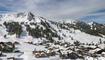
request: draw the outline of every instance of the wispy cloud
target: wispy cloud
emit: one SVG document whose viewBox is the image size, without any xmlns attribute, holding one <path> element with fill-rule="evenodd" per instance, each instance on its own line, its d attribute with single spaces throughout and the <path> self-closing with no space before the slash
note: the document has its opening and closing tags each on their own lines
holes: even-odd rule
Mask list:
<svg viewBox="0 0 105 60">
<path fill-rule="evenodd" d="M 56 18 L 60 19 L 65 18 L 63 19 L 68 18 L 77 19 L 82 18 L 88 16 L 89 16 L 93 15 L 91 16 L 102 15 L 100 14 L 105 15 L 105 12 L 101 12 L 103 11 L 99 12 L 99 11 L 105 9 L 105 0 L 10 0 L 6 1 L 8 0 L 2 0 L 4 1 L 0 1 L 0 3 L 4 4 L 1 6 L 5 8 L 8 10 L 10 11 L 8 12 L 17 12 L 26 11 L 30 11 L 34 13 L 35 13 L 35 15 L 43 16 L 49 18 Z M 97 13 L 98 12 L 100 13 Z"/>
</svg>

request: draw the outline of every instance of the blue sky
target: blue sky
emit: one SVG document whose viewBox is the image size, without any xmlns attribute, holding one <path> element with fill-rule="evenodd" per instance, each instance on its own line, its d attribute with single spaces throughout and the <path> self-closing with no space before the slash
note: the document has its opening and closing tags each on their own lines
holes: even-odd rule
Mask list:
<svg viewBox="0 0 105 60">
<path fill-rule="evenodd" d="M 105 23 L 105 0 L 0 0 L 0 13 L 7 13 L 22 12 L 30 11 L 32 12 L 36 15 L 45 17 L 49 19 L 55 20 L 59 19 L 57 20 L 68 19 L 74 19 L 83 21 L 88 22 L 95 21 L 101 23 Z"/>
</svg>

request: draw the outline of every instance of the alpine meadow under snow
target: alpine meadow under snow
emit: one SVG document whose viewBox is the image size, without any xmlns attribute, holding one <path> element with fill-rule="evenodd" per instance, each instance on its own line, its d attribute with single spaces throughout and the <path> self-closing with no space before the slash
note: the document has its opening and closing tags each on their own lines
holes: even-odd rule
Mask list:
<svg viewBox="0 0 105 60">
<path fill-rule="evenodd" d="M 30 12 L 24 12 L 26 13 L 8 14 L 1 14 L 0 17 L 0 60 L 63 60 L 73 60 L 71 59 L 80 60 L 105 60 L 105 24 L 100 24 L 95 22 L 87 23 L 80 21 L 74 20 L 58 21 L 48 20 L 42 17 L 38 16 L 36 16 Z"/>
</svg>

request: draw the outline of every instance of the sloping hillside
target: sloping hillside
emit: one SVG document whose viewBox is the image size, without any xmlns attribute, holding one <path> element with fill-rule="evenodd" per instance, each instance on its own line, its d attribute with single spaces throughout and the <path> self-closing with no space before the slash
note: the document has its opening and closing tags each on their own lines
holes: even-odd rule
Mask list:
<svg viewBox="0 0 105 60">
<path fill-rule="evenodd" d="M 54 50 L 54 51 L 58 49 L 58 50 L 63 49 L 66 53 L 66 49 L 71 48 L 77 46 L 81 47 L 82 46 L 86 47 L 86 46 L 90 47 L 92 46 L 100 48 L 100 50 L 104 48 L 105 38 L 105 24 L 100 24 L 95 22 L 87 23 L 75 20 L 62 21 L 58 21 L 48 20 L 42 17 L 36 16 L 30 12 L 25 12 L 27 13 L 10 14 L 4 14 L 0 15 L 0 39 L 1 45 L 4 44 L 3 42 L 12 42 L 13 44 L 17 42 L 17 43 L 13 50 L 16 50 L 14 49 L 21 51 L 21 54 L 20 52 L 16 54 L 16 53 L 13 52 L 9 54 L 8 52 L 6 55 L 5 51 L 3 54 L 11 57 L 12 56 L 16 55 L 17 58 L 23 58 L 23 60 L 27 60 L 32 59 L 30 60 L 38 59 L 33 56 L 32 51 L 35 49 L 40 50 L 44 50 L 48 51 L 46 47 L 48 47 L 45 45 L 51 45 L 50 47 L 54 48 L 55 45 L 57 49 Z M 47 58 L 40 58 L 42 59 L 49 60 L 54 59 L 58 60 L 61 59 L 58 55 Z M 2 56 L 0 58 L 4 59 L 6 58 Z M 76 48 L 74 49 L 78 49 L 80 48 Z M 87 58 L 89 59 L 88 56 Z M 0 51 L 2 51 L 1 49 Z M 76 52 L 75 50 L 74 52 Z M 83 55 L 82 57 L 84 57 Z"/>
</svg>

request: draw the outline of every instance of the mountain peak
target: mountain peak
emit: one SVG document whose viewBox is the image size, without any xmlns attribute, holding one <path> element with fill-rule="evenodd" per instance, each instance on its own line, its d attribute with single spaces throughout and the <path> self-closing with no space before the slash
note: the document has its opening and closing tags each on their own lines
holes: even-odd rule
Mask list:
<svg viewBox="0 0 105 60">
<path fill-rule="evenodd" d="M 27 18 L 30 22 L 33 18 L 34 20 L 34 13 L 33 15 L 30 11 L 29 13 L 28 11 L 27 16 L 28 14 Z"/>
<path fill-rule="evenodd" d="M 29 22 L 27 21 L 39 22 L 44 19 L 40 18 L 42 17 L 36 16 L 32 13 L 30 12 L 19 12 L 21 13 L 9 14 L 4 14 L 0 15 L 0 20 L 3 21 L 8 21 L 9 23 L 9 21 L 22 22 Z"/>
</svg>

